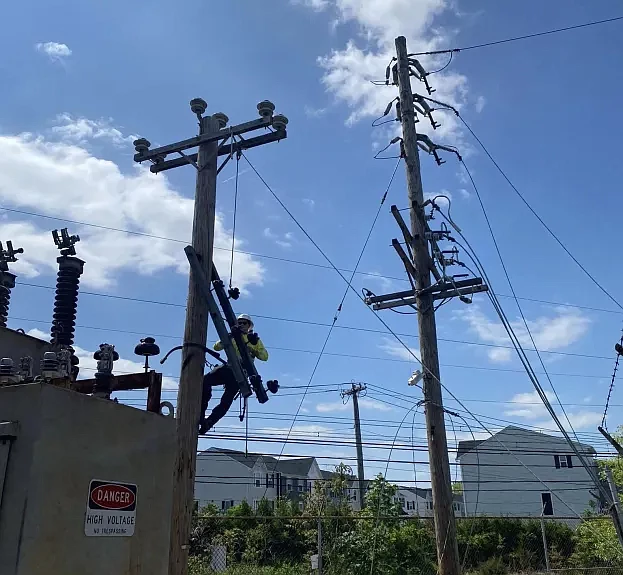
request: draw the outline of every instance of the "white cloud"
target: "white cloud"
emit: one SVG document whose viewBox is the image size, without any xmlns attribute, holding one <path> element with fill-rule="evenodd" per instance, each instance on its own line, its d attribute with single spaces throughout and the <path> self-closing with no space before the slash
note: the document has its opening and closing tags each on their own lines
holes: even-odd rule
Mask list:
<svg viewBox="0 0 623 575">
<path fill-rule="evenodd" d="M 591 320 L 576 308 L 554 307 L 554 315 L 542 316 L 527 322 L 537 347 L 540 351 L 554 351 L 566 348 L 581 339 L 588 332 Z M 470 330 L 476 334 L 481 342 L 506 346 L 512 345 L 501 322 L 489 319 L 477 305 L 455 312 L 458 317 L 469 324 Z M 523 347 L 527 349 L 533 349 L 533 345 L 522 319 L 517 319 L 510 324 Z M 490 360 L 494 362 L 509 362 L 515 351 L 503 348 L 493 348 L 487 351 Z"/>
<path fill-rule="evenodd" d="M 53 61 L 60 61 L 64 58 L 71 57 L 72 51 L 67 45 L 63 43 L 51 42 L 47 42 L 43 43 L 38 43 L 34 45 L 36 50 L 45 54 Z"/>
<path fill-rule="evenodd" d="M 89 351 L 74 345 L 74 352 L 80 361 L 79 366 L 80 368 L 79 379 L 92 379 L 97 368 L 97 362 L 93 357 L 93 351 Z M 120 375 L 126 373 L 140 373 L 144 372 L 144 363 L 121 358 L 114 362 L 113 372 Z M 27 334 L 33 337 L 46 341 L 50 341 L 50 335 L 36 328 L 28 330 Z M 173 377 L 163 376 L 162 383 L 163 389 L 178 389 L 178 383 Z"/>
<path fill-rule="evenodd" d="M 316 411 L 322 413 L 328 413 L 332 412 L 352 410 L 350 403 L 344 403 L 340 400 L 335 402 L 327 403 L 320 403 L 316 405 Z M 368 398 L 359 398 L 359 407 L 362 409 L 366 409 L 386 412 L 392 410 L 392 407 L 384 403 Z"/>
<path fill-rule="evenodd" d="M 264 237 L 273 241 L 282 248 L 287 249 L 291 248 L 294 237 L 293 232 L 288 232 L 282 235 L 277 234 L 272 231 L 270 227 L 266 227 L 263 232 Z"/>
<path fill-rule="evenodd" d="M 379 347 L 389 355 L 396 358 L 417 363 L 419 364 L 420 354 L 418 348 L 410 347 L 407 348 L 393 339 L 384 338 L 384 342 Z"/>
<path fill-rule="evenodd" d="M 381 290 L 381 292 L 390 292 L 395 286 L 395 282 L 392 280 L 382 275 L 380 272 L 370 271 L 371 272 L 366 272 L 364 281 L 368 282 L 370 280 L 378 282 Z"/>
<path fill-rule="evenodd" d="M 57 116 L 58 125 L 54 126 L 51 131 L 55 135 L 64 141 L 71 143 L 85 144 L 89 140 L 106 140 L 118 146 L 130 144 L 139 136 L 133 135 L 125 136 L 121 131 L 112 125 L 112 119 L 106 119 L 92 120 L 82 117 L 76 118 L 67 113 Z"/>
<path fill-rule="evenodd" d="M 504 415 L 516 417 L 533 422 L 531 426 L 552 430 L 556 429 L 554 422 L 551 420 L 551 416 L 536 391 L 533 392 L 517 394 L 512 397 L 511 401 L 514 405 L 513 407 L 504 411 Z M 559 406 L 554 393 L 545 390 L 545 394 L 558 416 L 565 429 L 570 430 L 569 421 L 574 429 L 592 428 L 600 423 L 603 415 L 597 412 L 584 410 L 576 411 L 571 411 L 566 407 L 566 418 Z"/>
<path fill-rule="evenodd" d="M 302 201 L 310 210 L 314 208 L 315 206 L 315 200 L 308 198 L 304 198 Z"/>
<path fill-rule="evenodd" d="M 478 113 L 482 112 L 483 109 L 486 104 L 486 99 L 482 96 L 480 96 L 476 99 L 475 108 Z"/>
<path fill-rule="evenodd" d="M 312 118 L 319 118 L 325 115 L 327 111 L 327 108 L 314 108 L 307 105 L 304 108 L 304 112 L 307 117 Z"/>
<path fill-rule="evenodd" d="M 164 176 L 151 174 L 146 167 L 136 166 L 128 173 L 123 173 L 115 163 L 95 156 L 81 145 L 27 134 L 0 135 L 0 205 L 47 215 L 132 231 L 137 235 L 71 224 L 70 232 L 81 236 L 76 252 L 86 262 L 82 280 L 88 287 L 105 288 L 114 286 L 120 273 L 126 271 L 147 276 L 167 269 L 187 275 L 188 265 L 183 250 L 184 242 L 190 239 L 194 200 L 181 196 Z M 62 223 L 41 219 L 27 219 L 0 209 L 0 237 L 13 240 L 15 247 L 24 247 L 24 253 L 13 267 L 14 272 L 29 278 L 44 273 L 55 273 L 57 252 L 50 233 L 51 227 L 62 227 Z M 261 285 L 264 274 L 264 267 L 249 255 L 235 253 L 235 279 L 241 289 L 252 284 Z M 231 236 L 225 227 L 221 216 L 217 214 L 215 230 L 215 246 L 228 249 L 215 249 L 215 263 L 224 273 L 229 267 Z M 182 240 L 180 243 L 139 235 L 146 234 Z M 239 248 L 245 243 L 238 237 L 235 246 Z M 88 137 L 84 131 L 79 137 Z"/>
<path fill-rule="evenodd" d="M 294 4 L 302 4 L 309 8 L 313 9 L 315 11 L 319 12 L 325 9 L 329 4 L 329 0 L 290 0 Z"/>
<path fill-rule="evenodd" d="M 390 100 L 396 96 L 396 89 L 373 85 L 370 80 L 384 79 L 386 67 L 395 53 L 394 38 L 400 35 L 406 35 L 409 53 L 434 50 L 449 46 L 449 35 L 440 28 L 432 26 L 434 20 L 451 6 L 450 0 L 331 0 L 340 24 L 355 23 L 359 28 L 361 38 L 349 40 L 345 47 L 319 59 L 319 64 L 324 70 L 322 81 L 327 91 L 352 108 L 346 124 L 352 124 L 365 117 L 375 117 L 381 114 Z M 450 69 L 430 77 L 436 91 L 435 98 L 459 108 L 465 103 L 467 82 L 465 77 Z M 445 139 L 456 136 L 459 132 L 459 124 L 455 115 L 439 111 L 435 117 L 443 125 L 434 132 L 437 139 Z M 447 55 L 418 57 L 425 69 L 432 70 L 446 63 Z M 416 82 L 413 89 L 419 93 L 425 92 L 423 85 Z M 432 128 L 421 122 L 421 130 L 431 133 Z"/>
</svg>

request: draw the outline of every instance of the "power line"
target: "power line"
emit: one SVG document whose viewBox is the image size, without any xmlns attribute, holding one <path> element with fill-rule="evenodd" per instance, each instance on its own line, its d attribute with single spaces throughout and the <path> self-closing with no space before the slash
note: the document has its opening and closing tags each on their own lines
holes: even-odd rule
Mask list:
<svg viewBox="0 0 623 575">
<path fill-rule="evenodd" d="M 0 206 L 0 210 L 36 217 L 48 219 L 111 231 L 146 237 L 179 243 L 186 244 L 189 241 L 141 232 L 100 225 L 87 222 L 51 216 L 35 212 L 21 210 Z M 327 265 L 242 250 L 234 250 L 235 253 L 271 260 L 329 270 L 336 269 L 345 273 L 353 273 L 353 270 L 334 267 Z M 185 304 L 122 296 L 81 290 L 81 295 L 89 295 L 137 302 L 151 304 L 185 308 Z M 622 314 L 623 310 L 614 310 L 596 307 L 523 297 L 519 297 L 520 300 L 536 303 L 561 306 L 613 314 Z M 355 271 L 356 274 L 378 279 L 385 279 L 403 282 L 409 282 L 403 277 L 399 277 L 370 272 Z M 48 286 L 19 281 L 17 284 L 31 287 L 55 290 L 55 286 Z M 214 249 L 230 252 L 231 248 L 216 246 Z M 512 295 L 498 294 L 498 297 L 515 299 Z"/>
<path fill-rule="evenodd" d="M 522 40 L 531 39 L 548 35 L 590 27 L 623 20 L 623 16 L 588 22 L 576 25 L 558 28 L 540 32 L 493 41 L 453 49 L 432 51 L 414 53 L 409 55 L 415 56 L 424 55 L 435 55 L 447 53 L 455 53 L 514 42 Z"/>
<path fill-rule="evenodd" d="M 596 279 L 580 262 L 539 215 L 536 211 L 525 198 L 491 154 L 481 140 L 463 118 L 459 113 L 458 115 L 459 118 L 478 143 L 494 165 L 513 190 L 546 230 L 589 279 L 620 309 L 623 310 L 623 305 L 616 300 Z"/>
<path fill-rule="evenodd" d="M 320 327 L 331 327 L 330 323 L 262 315 L 253 313 L 254 317 L 260 319 Z M 492 348 L 497 349 L 514 349 L 512 346 L 467 340 L 448 338 L 438 338 L 438 341 L 442 341 L 448 343 Z M 549 350 L 538 350 L 530 348 L 525 351 L 530 351 L 562 356 L 604 360 L 611 361 L 611 357 L 569 352 L 564 352 Z M 335 328 L 345 330 L 386 335 L 391 335 L 390 331 L 377 329 L 335 324 Z M 89 329 L 134 335 L 146 335 L 142 332 L 104 327 L 100 326 L 76 325 L 76 328 Z M 7 317 L 14 321 L 22 321 L 36 323 L 49 323 L 49 320 L 42 320 L 12 316 Z M 181 335 L 151 333 L 153 337 L 177 339 L 181 339 Z M 398 336 L 419 339 L 417 334 L 396 332 Z M 21 284 L 24 285 L 34 285 L 32 284 Z"/>
</svg>

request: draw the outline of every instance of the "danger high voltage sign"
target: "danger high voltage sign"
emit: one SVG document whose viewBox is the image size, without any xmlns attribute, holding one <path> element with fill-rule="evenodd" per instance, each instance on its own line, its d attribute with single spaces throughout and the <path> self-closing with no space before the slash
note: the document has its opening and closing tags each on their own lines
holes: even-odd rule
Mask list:
<svg viewBox="0 0 623 575">
<path fill-rule="evenodd" d="M 134 535 L 136 512 L 137 488 L 135 484 L 122 483 L 114 481 L 93 480 L 90 482 L 85 522 L 85 536 L 110 536 L 125 537 Z"/>
</svg>

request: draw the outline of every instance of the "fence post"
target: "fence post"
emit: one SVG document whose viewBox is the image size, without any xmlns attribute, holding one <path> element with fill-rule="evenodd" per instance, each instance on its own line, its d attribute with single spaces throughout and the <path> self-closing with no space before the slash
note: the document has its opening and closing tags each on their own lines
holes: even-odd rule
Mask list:
<svg viewBox="0 0 623 575">
<path fill-rule="evenodd" d="M 542 536 L 543 545 L 545 561 L 546 565 L 546 571 L 550 573 L 550 564 L 548 550 L 547 540 L 545 526 L 545 522 L 543 516 L 541 516 L 540 520 Z"/>
<path fill-rule="evenodd" d="M 322 524 L 320 516 L 317 521 L 317 542 L 318 564 L 318 575 L 322 575 L 323 573 L 322 545 Z"/>
</svg>

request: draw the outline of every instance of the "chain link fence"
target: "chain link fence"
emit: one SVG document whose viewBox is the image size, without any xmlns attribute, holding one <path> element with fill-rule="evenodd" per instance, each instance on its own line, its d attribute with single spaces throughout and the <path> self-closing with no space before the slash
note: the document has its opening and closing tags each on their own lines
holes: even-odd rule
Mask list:
<svg viewBox="0 0 623 575">
<path fill-rule="evenodd" d="M 196 514 L 191 543 L 190 575 L 205 575 L 216 573 L 231 575 L 362 575 L 378 574 L 399 575 L 433 575 L 437 573 L 437 560 L 433 525 L 431 518 L 374 516 L 363 513 L 342 516 L 270 515 L 247 514 L 243 515 Z M 623 553 L 610 518 L 598 516 L 583 519 L 551 518 L 457 518 L 457 531 L 462 572 L 475 575 L 552 574 L 567 575 L 623 575 Z"/>
</svg>

